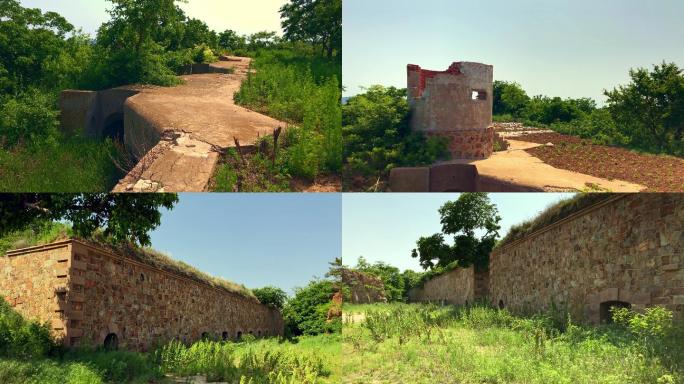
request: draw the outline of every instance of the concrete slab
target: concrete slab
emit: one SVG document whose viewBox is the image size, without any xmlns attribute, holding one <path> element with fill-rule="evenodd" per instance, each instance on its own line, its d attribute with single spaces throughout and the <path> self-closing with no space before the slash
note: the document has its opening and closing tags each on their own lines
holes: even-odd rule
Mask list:
<svg viewBox="0 0 684 384">
<path fill-rule="evenodd" d="M 515 140 L 508 140 L 511 146 L 507 151 L 495 152 L 490 158 L 479 160 L 452 160 L 445 164 L 471 164 L 475 165 L 481 178 L 486 178 L 512 184 L 529 190 L 558 191 L 581 191 L 592 190 L 610 192 L 638 192 L 647 188 L 644 186 L 620 180 L 607 180 L 588 175 L 552 167 L 539 159 L 527 153 L 525 149 L 533 148 L 541 145 Z"/>
<path fill-rule="evenodd" d="M 395 168 L 390 171 L 389 182 L 393 192 L 430 192 L 430 167 L 414 167 L 412 168 Z"/>
</svg>

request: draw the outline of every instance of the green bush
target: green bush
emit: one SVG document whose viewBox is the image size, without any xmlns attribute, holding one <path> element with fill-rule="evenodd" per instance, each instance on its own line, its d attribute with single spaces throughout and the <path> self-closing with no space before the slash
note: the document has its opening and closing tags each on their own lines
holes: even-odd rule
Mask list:
<svg viewBox="0 0 684 384">
<path fill-rule="evenodd" d="M 32 88 L 16 96 L 0 96 L 0 141 L 0 147 L 12 147 L 20 143 L 44 144 L 54 146 L 60 137 L 59 130 L 58 112 L 54 107 L 56 100 L 53 95 Z"/>
<path fill-rule="evenodd" d="M 294 297 L 288 300 L 283 310 L 283 315 L 287 326 L 290 333 L 296 335 L 315 335 L 323 333 L 329 333 L 340 332 L 342 324 L 339 318 L 329 322 L 327 320 L 327 314 L 332 304 L 331 300 L 333 296 L 337 291 L 335 285 L 332 281 L 324 280 L 316 280 L 311 282 L 305 287 L 296 289 Z"/>
<path fill-rule="evenodd" d="M 4 299 L 0 297 L 0 357 L 9 357 L 21 359 L 25 359 L 45 357 L 57 348 L 51 337 L 49 327 L 33 321 L 28 321 L 15 311 L 11 307 Z"/>
<path fill-rule="evenodd" d="M 405 90 L 392 87 L 371 86 L 366 93 L 351 97 L 343 107 L 343 121 L 342 126 L 344 141 L 345 182 L 357 176 L 386 179 L 391 168 L 403 166 L 415 166 L 431 164 L 440 159 L 448 158 L 446 141 L 441 138 L 426 138 L 423 134 L 411 132 L 409 125 L 409 109 Z"/>
</svg>

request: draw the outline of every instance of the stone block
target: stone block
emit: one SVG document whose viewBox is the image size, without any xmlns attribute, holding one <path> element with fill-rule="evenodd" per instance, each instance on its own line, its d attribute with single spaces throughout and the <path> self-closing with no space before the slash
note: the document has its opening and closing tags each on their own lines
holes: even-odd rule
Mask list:
<svg viewBox="0 0 684 384">
<path fill-rule="evenodd" d="M 430 192 L 477 192 L 477 187 L 478 172 L 475 165 L 469 164 L 441 164 L 430 167 Z"/>
<path fill-rule="evenodd" d="M 430 167 L 417 167 L 415 168 L 395 168 L 391 170 L 389 180 L 389 187 L 392 192 L 430 192 Z"/>
<path fill-rule="evenodd" d="M 684 295 L 678 295 L 673 297 L 673 304 L 676 305 L 684 305 Z"/>
</svg>

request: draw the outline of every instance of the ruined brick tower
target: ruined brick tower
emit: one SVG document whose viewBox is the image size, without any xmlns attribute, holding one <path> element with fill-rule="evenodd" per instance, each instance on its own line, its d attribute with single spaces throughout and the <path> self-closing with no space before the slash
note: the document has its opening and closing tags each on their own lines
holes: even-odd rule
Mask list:
<svg viewBox="0 0 684 384">
<path fill-rule="evenodd" d="M 417 65 L 408 64 L 408 101 L 412 113 L 411 126 L 413 130 L 423 132 L 427 135 L 446 137 L 449 141 L 449 149 L 454 159 L 485 158 L 492 154 L 494 133 L 491 127 L 493 102 L 493 66 L 469 62 L 455 62 L 445 72 L 426 70 Z"/>
</svg>

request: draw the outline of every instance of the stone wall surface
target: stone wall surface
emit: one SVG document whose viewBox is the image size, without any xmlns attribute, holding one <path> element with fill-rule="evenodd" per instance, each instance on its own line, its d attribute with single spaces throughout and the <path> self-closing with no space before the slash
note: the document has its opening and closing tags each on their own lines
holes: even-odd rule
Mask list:
<svg viewBox="0 0 684 384">
<path fill-rule="evenodd" d="M 458 62 L 452 64 L 445 72 L 425 70 L 416 65 L 407 65 L 408 101 L 411 112 L 411 126 L 413 130 L 427 133 L 429 135 L 445 137 L 449 140 L 449 149 L 454 158 L 485 158 L 491 155 L 493 144 L 493 130 L 488 129 L 492 122 L 493 96 L 493 66 L 478 63 Z"/>
<path fill-rule="evenodd" d="M 414 302 L 427 302 L 443 304 L 459 305 L 472 304 L 476 298 L 475 294 L 476 288 L 475 284 L 476 280 L 476 274 L 473 267 L 468 268 L 458 268 L 440 275 L 426 282 L 423 287 L 412 289 L 409 293 L 409 301 Z"/>
<path fill-rule="evenodd" d="M 252 334 L 257 337 L 282 335 L 284 323 L 279 312 L 261 304 L 255 299 L 231 292 L 141 263 L 132 259 L 119 256 L 100 248 L 76 241 L 67 241 L 67 245 L 70 249 L 67 272 L 58 272 L 64 275 L 62 303 L 66 331 L 62 333 L 65 345 L 72 346 L 87 344 L 101 345 L 108 335 L 115 334 L 121 347 L 136 350 L 148 350 L 157 344 L 176 339 L 186 342 L 197 341 L 203 337 L 235 339 L 242 335 Z M 10 292 L 18 292 L 23 285 L 30 284 L 25 280 L 42 281 L 53 274 L 52 264 L 42 252 L 29 249 L 22 255 L 8 257 L 16 264 L 18 260 L 30 260 L 31 265 L 20 274 L 13 265 L 10 272 L 3 272 L 3 283 Z M 39 309 L 53 303 L 46 298 L 55 284 L 47 282 L 39 295 L 30 294 L 29 301 L 39 303 L 36 309 L 22 310 L 23 314 L 31 318 L 45 316 L 44 311 Z M 4 278 L 8 273 L 19 276 L 12 283 Z M 42 263 L 48 266 L 43 269 L 35 270 Z M 43 258 L 43 262 L 37 262 L 36 258 Z"/>
<path fill-rule="evenodd" d="M 343 268 L 341 277 L 342 281 L 349 289 L 351 303 L 356 304 L 362 304 L 382 302 L 386 302 L 387 298 L 385 297 L 383 281 L 378 277 L 354 270 Z"/>
<path fill-rule="evenodd" d="M 632 194 L 617 196 L 575 214 L 526 237 L 494 251 L 490 261 L 490 296 L 493 302 L 515 310 L 538 310 L 551 307 L 552 303 L 569 309 L 575 318 L 595 323 L 603 320 L 606 315 L 605 307 L 612 302 L 623 302 L 638 310 L 648 306 L 662 305 L 673 311 L 680 317 L 684 311 L 684 194 Z"/>
<path fill-rule="evenodd" d="M 68 283 L 68 272 L 72 261 L 70 244 L 62 244 L 57 246 L 40 248 L 28 255 L 8 256 L 0 256 L 0 295 L 19 313 L 26 318 L 48 324 L 57 338 L 62 340 L 66 335 L 66 304 L 65 299 Z"/>
</svg>

